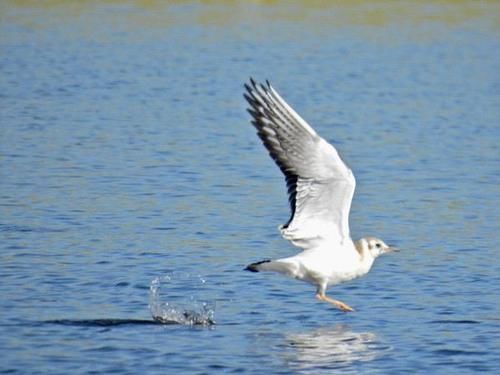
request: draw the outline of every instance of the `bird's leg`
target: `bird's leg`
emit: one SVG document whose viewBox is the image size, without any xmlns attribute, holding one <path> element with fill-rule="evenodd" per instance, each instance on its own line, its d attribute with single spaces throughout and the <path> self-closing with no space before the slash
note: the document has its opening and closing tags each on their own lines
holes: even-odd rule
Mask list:
<svg viewBox="0 0 500 375">
<path fill-rule="evenodd" d="M 355 310 L 349 306 L 341 301 L 335 300 L 327 296 L 323 293 L 316 293 L 316 298 L 321 301 L 329 302 L 342 311 L 347 312 L 351 312 Z"/>
</svg>

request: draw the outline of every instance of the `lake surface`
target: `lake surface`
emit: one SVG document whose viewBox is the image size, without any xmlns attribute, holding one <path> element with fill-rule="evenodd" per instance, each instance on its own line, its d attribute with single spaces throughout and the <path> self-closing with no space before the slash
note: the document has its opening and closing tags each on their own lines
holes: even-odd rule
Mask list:
<svg viewBox="0 0 500 375">
<path fill-rule="evenodd" d="M 498 373 L 500 369 L 500 295 L 499 227 L 500 166 L 500 6 L 496 1 L 314 2 L 294 1 L 285 6 L 272 2 L 149 2 L 145 1 L 59 2 L 3 1 L 0 10 L 0 374 L 72 374 L 267 373 L 271 374 L 392 373 Z M 292 254 L 296 250 L 280 237 L 276 227 L 289 218 L 284 180 L 250 127 L 241 85 L 251 76 L 268 80 L 324 138 L 335 144 L 358 178 L 351 216 L 352 237 L 375 235 L 402 249 L 399 253 L 380 257 L 367 277 L 331 288 L 330 294 L 357 309 L 347 315 L 315 300 L 312 286 L 275 275 L 242 272 L 244 266 L 253 261 Z M 215 309 L 215 326 L 154 325 L 149 308 L 151 282 L 169 276 L 162 299 L 206 299 Z M 194 282 L 185 287 L 186 275 L 192 275 Z"/>
</svg>

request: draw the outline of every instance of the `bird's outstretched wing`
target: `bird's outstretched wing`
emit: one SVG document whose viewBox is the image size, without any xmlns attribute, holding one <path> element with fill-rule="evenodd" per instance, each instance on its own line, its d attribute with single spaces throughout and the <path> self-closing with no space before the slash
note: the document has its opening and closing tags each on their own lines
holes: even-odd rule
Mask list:
<svg viewBox="0 0 500 375">
<path fill-rule="evenodd" d="M 291 210 L 291 216 L 287 223 L 280 227 L 283 238 L 290 240 L 296 246 L 307 249 L 317 246 L 323 238 L 335 239 L 342 243 L 345 239 L 350 239 L 348 222 L 351 203 L 355 187 L 355 180 L 351 171 L 342 160 L 334 147 L 318 135 L 281 97 L 268 82 L 264 84 L 257 84 L 250 78 L 250 84 L 245 84 L 246 92 L 244 96 L 251 107 L 247 110 L 253 117 L 252 123 L 257 130 L 258 135 L 274 160 L 285 176 Z"/>
</svg>

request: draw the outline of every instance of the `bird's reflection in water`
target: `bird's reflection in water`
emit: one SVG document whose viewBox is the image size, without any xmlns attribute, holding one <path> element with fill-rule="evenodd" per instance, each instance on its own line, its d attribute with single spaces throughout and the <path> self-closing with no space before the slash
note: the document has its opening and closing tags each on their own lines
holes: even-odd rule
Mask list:
<svg viewBox="0 0 500 375">
<path fill-rule="evenodd" d="M 292 349 L 292 353 L 288 352 L 286 360 L 291 369 L 307 373 L 317 373 L 321 370 L 328 370 L 345 368 L 357 362 L 368 362 L 380 357 L 390 350 L 389 346 L 379 341 L 374 333 L 368 332 L 357 333 L 350 330 L 348 326 L 343 325 L 339 325 L 334 327 L 325 327 L 309 332 L 296 333 L 288 335 L 286 338 L 288 347 Z"/>
</svg>

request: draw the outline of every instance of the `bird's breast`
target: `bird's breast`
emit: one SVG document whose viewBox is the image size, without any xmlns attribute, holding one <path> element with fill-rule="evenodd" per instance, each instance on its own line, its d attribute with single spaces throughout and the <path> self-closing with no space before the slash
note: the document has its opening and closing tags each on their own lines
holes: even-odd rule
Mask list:
<svg viewBox="0 0 500 375">
<path fill-rule="evenodd" d="M 351 280 L 365 274 L 369 271 L 371 265 L 361 258 L 357 252 L 353 251 L 333 251 L 323 251 L 311 252 L 299 258 L 299 264 L 301 278 L 314 283 L 326 283 L 332 285 Z"/>
</svg>

